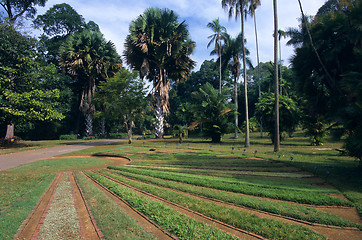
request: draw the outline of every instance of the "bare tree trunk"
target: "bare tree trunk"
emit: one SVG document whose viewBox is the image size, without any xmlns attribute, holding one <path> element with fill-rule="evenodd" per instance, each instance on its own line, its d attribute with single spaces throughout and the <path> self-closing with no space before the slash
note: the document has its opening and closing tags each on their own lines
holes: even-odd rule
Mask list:
<svg viewBox="0 0 362 240">
<path fill-rule="evenodd" d="M 164 134 L 164 121 L 163 108 L 161 104 L 161 98 L 157 92 L 156 90 L 155 99 L 156 100 L 155 107 L 155 113 L 156 121 L 155 134 L 157 138 L 162 138 Z"/>
<path fill-rule="evenodd" d="M 105 118 L 103 117 L 101 121 L 101 128 L 100 135 L 103 137 L 105 137 L 106 133 L 105 124 Z"/>
<path fill-rule="evenodd" d="M 235 98 L 234 96 L 235 100 L 235 109 L 236 107 L 235 112 L 235 138 L 238 138 L 238 102 L 237 85 L 237 81 L 238 77 L 236 75 L 234 78 L 234 82 Z M 239 70 L 238 73 L 236 74 L 239 74 Z"/>
<path fill-rule="evenodd" d="M 219 80 L 219 91 L 221 94 L 222 86 L 222 75 L 221 60 L 222 62 L 221 57 L 222 57 L 221 54 L 221 43 L 219 39 L 219 61 L 220 59 L 219 63 L 219 67 L 220 71 L 219 75 L 220 73 Z"/>
<path fill-rule="evenodd" d="M 248 103 L 247 86 L 247 81 L 246 62 L 246 53 L 245 49 L 244 32 L 244 14 L 242 10 L 241 13 L 241 27 L 242 39 L 243 59 L 243 73 L 244 81 L 245 101 L 245 119 L 246 123 L 245 132 L 245 147 L 250 147 L 249 127 L 248 107 Z"/>
<path fill-rule="evenodd" d="M 5 139 L 10 139 L 14 138 L 14 126 L 12 122 L 7 125 L 7 129 Z"/>
<path fill-rule="evenodd" d="M 256 43 L 257 60 L 258 68 L 258 91 L 259 101 L 261 98 L 261 85 L 260 80 L 261 82 L 260 69 L 259 53 L 258 42 L 257 26 L 256 21 L 256 15 L 254 12 L 254 27 Z M 263 131 L 262 118 L 259 119 L 260 123 L 260 136 L 262 139 L 263 135 Z"/>
<path fill-rule="evenodd" d="M 274 135 L 275 133 L 274 139 L 275 137 L 274 144 L 274 152 L 279 152 L 280 150 L 280 142 L 279 121 L 279 91 L 278 80 L 279 82 L 278 75 L 278 21 L 277 16 L 278 18 L 277 11 L 277 0 L 273 0 L 274 16 L 274 74 L 274 81 L 275 101 L 275 126 Z"/>
<path fill-rule="evenodd" d="M 87 138 L 89 136 L 93 136 L 93 122 L 92 115 L 90 113 L 86 113 L 85 116 L 85 125 L 86 129 L 85 130 Z"/>
</svg>

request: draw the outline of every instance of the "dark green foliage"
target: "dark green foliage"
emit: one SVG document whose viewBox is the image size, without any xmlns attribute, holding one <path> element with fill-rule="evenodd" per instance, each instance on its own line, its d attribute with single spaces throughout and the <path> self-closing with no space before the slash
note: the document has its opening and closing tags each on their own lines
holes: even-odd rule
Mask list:
<svg viewBox="0 0 362 240">
<path fill-rule="evenodd" d="M 20 0 L 22 1 L 16 0 L 0 0 L 0 4 L 4 9 L 5 10 L 7 15 L 5 19 L 12 25 L 14 25 L 16 20 L 20 17 L 24 16 L 29 19 L 34 17 L 37 11 L 36 6 L 45 6 L 46 1 L 48 0 Z"/>
<path fill-rule="evenodd" d="M 227 114 L 231 112 L 231 106 L 225 101 L 229 98 L 231 91 L 229 88 L 225 88 L 220 91 L 212 87 L 212 84 L 207 83 L 203 86 L 202 86 L 198 92 L 193 92 L 194 103 L 192 106 L 195 115 L 199 120 L 190 125 L 189 129 L 193 128 L 201 122 L 203 129 L 203 135 L 207 138 L 211 138 L 212 142 L 220 142 L 222 135 L 226 133 L 228 126 L 228 121 Z"/>
<path fill-rule="evenodd" d="M 0 39 L 1 43 L 0 50 L 0 111 L 1 113 L 0 122 L 4 124 L 8 124 L 12 122 L 18 124 L 22 122 L 35 121 L 49 121 L 64 118 L 65 109 L 59 105 L 60 92 L 58 86 L 48 84 L 61 76 L 57 74 L 55 65 L 45 65 L 36 50 L 37 46 L 36 40 L 21 34 L 12 27 L 1 23 L 0 26 Z M 64 103 L 68 102 L 63 97 Z M 66 92 L 61 95 L 67 96 Z"/>
<path fill-rule="evenodd" d="M 61 140 L 72 140 L 77 139 L 77 135 L 76 134 L 73 134 L 69 135 L 62 135 L 58 138 Z"/>
<path fill-rule="evenodd" d="M 302 114 L 297 104 L 293 99 L 287 96 L 283 96 L 279 95 L 280 126 L 280 133 L 285 132 L 291 135 L 295 130 L 299 123 Z M 275 125 L 274 115 L 275 111 L 274 110 L 275 106 L 274 102 L 275 102 L 273 94 L 269 93 L 262 94 L 260 101 L 256 105 L 256 111 L 255 115 L 257 119 L 263 118 L 263 127 L 266 129 L 264 130 L 269 132 L 272 143 L 274 140 L 274 123 Z"/>
<path fill-rule="evenodd" d="M 145 85 L 144 81 L 138 78 L 138 72 L 131 72 L 125 69 L 123 69 L 114 76 L 100 83 L 94 99 L 96 105 L 99 110 L 96 114 L 96 118 L 106 121 L 109 130 L 114 131 L 118 128 L 124 126 L 129 135 L 129 141 L 131 141 L 132 135 L 132 130 L 135 124 L 141 125 L 141 123 L 144 119 L 145 109 L 148 103 L 148 99 L 146 98 Z"/>
<path fill-rule="evenodd" d="M 360 25 L 362 18 L 362 5 L 360 0 L 355 1 L 342 1 L 338 3 L 334 1 L 329 1 L 321 8 L 319 13 L 310 23 L 302 23 L 300 31 L 293 29 L 292 40 L 296 47 L 295 51 L 295 55 L 292 61 L 297 81 L 297 88 L 300 96 L 304 97 L 303 108 L 308 117 L 313 120 L 312 123 L 331 123 L 338 122 L 343 124 L 347 132 L 350 132 L 352 137 L 356 133 L 362 118 L 362 104 L 361 69 L 360 64 L 362 60 L 361 42 L 362 32 Z M 309 39 L 306 34 L 306 24 L 309 28 L 311 34 L 313 38 L 313 44 L 320 57 L 321 61 L 318 58 Z M 353 146 L 353 151 L 361 152 L 360 143 Z M 315 125 L 315 130 L 319 127 Z"/>
</svg>

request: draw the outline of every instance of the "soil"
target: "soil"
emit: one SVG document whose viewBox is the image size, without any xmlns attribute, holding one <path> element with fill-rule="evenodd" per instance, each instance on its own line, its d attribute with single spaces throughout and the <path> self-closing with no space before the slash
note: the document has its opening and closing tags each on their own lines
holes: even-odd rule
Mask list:
<svg viewBox="0 0 362 240">
<path fill-rule="evenodd" d="M 51 204 L 54 203 L 54 196 L 59 185 L 64 175 L 68 175 L 65 181 L 70 182 L 71 188 L 71 193 L 74 203 L 78 217 L 80 228 L 81 234 L 77 233 L 81 236 L 72 236 L 72 239 L 100 239 L 98 232 L 98 228 L 93 224 L 92 219 L 87 209 L 80 192 L 76 184 L 75 183 L 74 176 L 69 173 L 58 173 L 54 180 L 48 189 L 39 201 L 39 202 L 33 211 L 29 216 L 23 225 L 20 229 L 15 239 L 37 239 L 42 238 L 43 233 L 42 232 L 42 226 L 48 222 L 47 218 Z M 65 204 L 68 206 L 64 206 L 54 205 L 60 209 L 53 209 L 53 212 L 64 212 L 61 207 L 65 207 L 67 208 L 71 207 L 70 204 Z M 56 222 L 61 221 L 67 221 L 67 219 L 59 219 L 55 219 Z M 67 239 L 65 238 L 59 238 L 62 239 Z"/>
</svg>

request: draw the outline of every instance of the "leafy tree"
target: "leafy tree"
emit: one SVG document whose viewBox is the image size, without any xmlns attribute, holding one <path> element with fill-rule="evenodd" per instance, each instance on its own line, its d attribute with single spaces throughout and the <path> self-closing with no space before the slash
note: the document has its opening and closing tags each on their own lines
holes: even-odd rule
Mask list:
<svg viewBox="0 0 362 240">
<path fill-rule="evenodd" d="M 305 99 L 304 110 L 312 119 L 316 119 L 316 125 L 320 120 L 324 123 L 338 122 L 343 124 L 349 137 L 353 138 L 359 135 L 362 113 L 362 103 L 361 99 L 362 93 L 361 80 L 361 72 L 360 63 L 362 58 L 361 49 L 361 43 L 362 33 L 360 27 L 362 7 L 360 1 L 344 1 L 328 12 L 324 12 L 316 17 L 309 23 L 304 21 L 299 32 L 306 32 L 309 28 L 310 36 L 314 37 L 312 42 L 309 37 L 300 39 L 292 36 L 292 41 L 299 44 L 295 44 L 295 57 L 292 59 L 293 67 L 296 76 L 298 92 Z M 317 124 L 314 128 L 318 128 Z"/>
<path fill-rule="evenodd" d="M 86 126 L 86 135 L 89 136 L 93 135 L 93 122 L 92 117 L 95 111 L 95 107 L 92 101 L 96 85 L 107 78 L 113 76 L 121 67 L 121 61 L 112 42 L 106 42 L 101 33 L 85 30 L 80 33 L 69 36 L 66 42 L 60 47 L 59 58 L 60 65 L 64 71 L 75 79 L 80 90 L 79 109 L 85 116 Z"/>
<path fill-rule="evenodd" d="M 189 37 L 189 33 L 185 22 L 179 22 L 179 17 L 171 10 L 165 9 L 149 8 L 146 11 L 130 24 L 130 33 L 126 39 L 124 55 L 127 63 L 131 68 L 140 72 L 141 78 L 145 77 L 153 83 L 155 103 L 155 114 L 157 122 L 155 133 L 156 137 L 162 138 L 164 134 L 164 117 L 169 111 L 169 91 L 171 87 L 170 80 L 177 82 L 186 79 L 195 63 L 190 57 L 195 45 Z"/>
<path fill-rule="evenodd" d="M 214 32 L 214 34 L 209 36 L 210 41 L 207 46 L 208 48 L 212 43 L 216 43 L 215 44 L 214 50 L 210 53 L 214 55 L 216 51 L 217 52 L 219 59 L 219 72 L 220 70 L 219 76 L 220 80 L 219 81 L 219 89 L 221 92 L 222 84 L 222 42 L 226 40 L 226 29 L 225 27 L 220 25 L 219 19 L 214 19 L 213 21 L 208 23 L 207 26 L 209 28 Z"/>
<path fill-rule="evenodd" d="M 65 3 L 57 4 L 50 8 L 47 12 L 42 15 L 38 15 L 33 22 L 35 28 L 40 29 L 44 32 L 40 38 L 41 42 L 45 45 L 46 51 L 44 54 L 47 60 L 57 64 L 59 48 L 62 43 L 66 41 L 67 37 L 75 33 L 83 31 L 85 29 L 92 31 L 99 32 L 99 28 L 98 25 L 91 21 L 86 23 L 82 15 L 78 14 L 71 6 Z"/>
<path fill-rule="evenodd" d="M 230 89 L 226 88 L 222 89 L 221 93 L 214 88 L 208 83 L 204 84 L 198 92 L 193 92 L 194 103 L 192 106 L 194 113 L 198 120 L 192 123 L 189 127 L 190 131 L 198 125 L 202 123 L 203 131 L 203 135 L 207 138 L 211 138 L 212 142 L 220 142 L 223 135 L 227 132 L 228 124 L 228 113 L 232 112 L 232 106 L 225 101 L 230 97 Z"/>
<path fill-rule="evenodd" d="M 105 111 L 101 114 L 107 119 L 115 119 L 121 122 L 126 129 L 128 134 L 128 139 L 129 143 L 132 143 L 132 132 L 136 119 L 143 117 L 147 102 L 146 99 L 146 94 L 143 81 L 137 77 L 138 73 L 136 72 L 131 72 L 125 69 L 115 74 L 115 76 L 104 81 L 99 84 L 98 89 L 95 95 L 95 102 L 102 106 Z"/>
<path fill-rule="evenodd" d="M 17 19 L 25 14 L 25 17 L 29 19 L 34 17 L 37 11 L 36 7 L 37 5 L 41 6 L 45 6 L 46 0 L 0 0 L 0 4 L 4 9 L 5 10 L 7 15 L 6 19 L 8 20 L 10 24 L 14 26 L 15 22 Z"/>
<path fill-rule="evenodd" d="M 280 139 L 282 135 L 282 132 L 286 132 L 290 135 L 293 133 L 300 122 L 301 116 L 301 111 L 299 107 L 295 101 L 291 98 L 286 96 L 279 96 L 280 106 Z M 274 129 L 275 123 L 275 99 L 272 93 L 263 93 L 259 101 L 256 105 L 256 110 L 255 115 L 257 119 L 263 118 L 264 127 L 267 132 L 269 132 L 270 137 L 273 143 L 276 139 L 274 135 L 275 133 Z"/>
<path fill-rule="evenodd" d="M 0 50 L 0 101 L 1 121 L 7 124 L 7 129 L 6 138 L 12 138 L 14 135 L 14 123 L 21 121 L 31 121 L 35 120 L 44 121 L 64 118 L 63 114 L 57 110 L 59 94 L 59 90 L 46 88 L 44 84 L 47 79 L 51 78 L 54 72 L 55 66 L 43 66 L 37 55 L 36 49 L 36 41 L 15 31 L 13 27 L 5 24 L 0 24 L 0 39 L 1 43 Z"/>
<path fill-rule="evenodd" d="M 68 36 L 71 34 L 81 30 L 84 25 L 85 25 L 84 18 L 80 15 L 69 5 L 65 3 L 57 4 L 50 8 L 47 12 L 42 15 L 38 15 L 34 21 L 34 26 L 37 28 L 41 28 L 47 36 Z"/>
<path fill-rule="evenodd" d="M 191 105 L 193 104 L 192 92 L 200 88 L 207 83 L 211 84 L 214 88 L 219 89 L 219 75 L 218 63 L 213 60 L 205 60 L 201 65 L 200 69 L 191 73 L 187 80 L 176 84 L 172 84 L 172 87 L 170 91 L 170 107 L 171 111 L 167 118 L 168 123 L 172 125 L 188 125 L 192 122 L 196 120 L 192 111 Z M 222 88 L 230 88 L 232 85 L 232 80 L 230 71 L 226 68 L 223 72 L 223 77 Z"/>
</svg>

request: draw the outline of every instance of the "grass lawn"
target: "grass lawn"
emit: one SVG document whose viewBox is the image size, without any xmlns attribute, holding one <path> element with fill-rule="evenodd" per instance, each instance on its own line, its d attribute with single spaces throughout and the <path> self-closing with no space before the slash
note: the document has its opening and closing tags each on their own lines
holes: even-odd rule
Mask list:
<svg viewBox="0 0 362 240">
<path fill-rule="evenodd" d="M 300 213 L 289 210 L 289 204 L 308 202 L 323 205 L 355 205 L 362 217 L 362 170 L 360 162 L 352 158 L 340 155 L 335 149 L 342 147 L 342 143 L 337 141 L 328 141 L 324 146 L 318 147 L 310 146 L 308 139 L 304 137 L 303 132 L 297 132 L 293 138 L 289 138 L 282 142 L 280 153 L 274 153 L 270 139 L 266 137 L 260 138 L 258 133 L 251 133 L 251 147 L 243 148 L 243 136 L 236 140 L 230 135 L 224 137 L 222 143 L 214 144 L 200 138 L 190 138 L 178 145 L 178 139 L 171 138 L 159 139 L 135 140 L 131 146 L 126 141 L 91 148 L 71 153 L 68 157 L 43 160 L 0 172 L 0 211 L 13 204 L 15 200 L 20 198 L 27 202 L 29 197 L 31 204 L 20 202 L 16 204 L 25 204 L 29 207 L 16 209 L 21 216 L 17 222 L 21 223 L 27 216 L 29 209 L 45 189 L 56 172 L 103 168 L 111 163 L 111 160 L 99 158 L 82 158 L 74 155 L 90 155 L 99 153 L 111 155 L 123 155 L 131 158 L 132 162 L 126 167 L 119 169 L 123 176 L 136 178 L 145 183 L 151 183 L 173 189 L 230 202 L 244 206 L 311 221 L 325 223 L 332 222 L 336 225 L 352 226 L 339 220 L 333 216 L 314 216 L 310 214 L 313 210 L 305 209 L 300 209 Z M 93 207 L 94 214 L 106 235 L 112 236 L 112 230 L 119 227 L 101 217 L 108 211 L 118 212 L 117 208 L 104 198 L 80 176 L 78 176 L 82 186 L 88 192 L 87 199 L 97 194 L 97 201 L 111 204 L 105 208 L 102 204 Z M 38 141 L 34 142 L 21 142 L 13 148 L 0 149 L 0 154 L 52 146 L 75 143 L 74 141 Z M 285 205 L 272 205 L 263 201 L 258 202 L 251 199 L 259 196 L 267 197 L 270 201 L 274 199 L 288 201 Z M 352 202 L 343 201 L 333 203 L 334 199 L 327 196 L 341 193 Z M 127 227 L 135 231 L 128 236 L 134 238 L 149 238 L 134 227 Z M 5 212 L 9 216 L 9 212 L 15 205 L 6 210 L 1 216 L 0 228 L 6 228 Z M 18 223 L 12 225 L 12 233 L 6 238 L 11 238 L 18 227 Z M 308 199 L 308 195 L 319 196 L 314 199 Z M 247 195 L 242 200 L 237 194 Z M 328 185 L 333 185 L 337 189 L 331 189 Z M 201 201 L 194 206 L 202 206 Z M 180 194 L 181 204 L 184 198 Z M 129 233 L 118 233 L 122 235 Z M 187 223 L 193 225 L 197 223 Z M 307 220 L 311 218 L 316 220 Z"/>
</svg>

